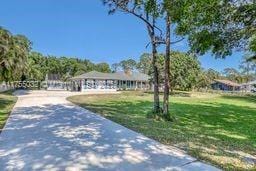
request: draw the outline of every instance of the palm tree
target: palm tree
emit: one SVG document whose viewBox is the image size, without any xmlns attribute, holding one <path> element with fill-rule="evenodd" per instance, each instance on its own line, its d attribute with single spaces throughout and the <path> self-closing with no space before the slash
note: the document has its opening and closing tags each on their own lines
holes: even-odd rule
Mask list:
<svg viewBox="0 0 256 171">
<path fill-rule="evenodd" d="M 0 28 L 0 80 L 7 82 L 8 82 L 15 79 L 20 79 L 21 76 L 24 72 L 26 67 L 28 66 L 27 63 L 28 54 L 31 48 L 31 42 L 24 36 L 20 35 L 14 36 L 8 31 L 2 28 Z"/>
<path fill-rule="evenodd" d="M 28 61 L 28 56 L 31 49 L 31 43 L 25 36 L 21 35 L 18 35 L 13 37 L 14 41 L 14 49 L 15 55 L 14 59 L 15 65 L 13 69 L 14 69 L 13 71 L 15 75 L 24 74 L 25 71 L 28 66 L 29 68 Z"/>
<path fill-rule="evenodd" d="M 1 75 L 0 76 L 0 80 L 4 80 L 7 81 L 7 79 L 10 75 L 10 73 L 8 72 L 12 65 L 13 67 L 14 63 L 13 62 L 8 56 L 13 53 L 10 52 L 10 45 L 12 41 L 12 37 L 11 33 L 7 30 L 4 29 L 0 27 L 0 71 Z"/>
<path fill-rule="evenodd" d="M 11 40 L 12 36 L 10 32 L 9 31 L 4 29 L 1 26 L 0 28 L 0 65 L 1 65 L 3 61 L 3 57 L 6 55 L 9 50 L 9 44 Z"/>
</svg>

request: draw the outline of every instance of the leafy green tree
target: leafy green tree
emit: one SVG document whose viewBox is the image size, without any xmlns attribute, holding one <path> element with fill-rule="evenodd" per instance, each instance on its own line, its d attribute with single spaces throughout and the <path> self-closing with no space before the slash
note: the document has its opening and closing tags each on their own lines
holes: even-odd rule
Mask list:
<svg viewBox="0 0 256 171">
<path fill-rule="evenodd" d="M 192 51 L 197 53 L 201 55 L 209 51 L 217 57 L 221 57 L 223 58 L 226 56 L 231 55 L 234 50 L 249 50 L 255 53 L 256 49 L 256 27 L 255 23 L 256 9 L 255 2 L 252 0 L 245 1 L 243 0 L 234 1 L 212 0 L 203 0 L 187 1 L 178 1 L 181 8 L 178 19 L 176 18 L 177 22 L 179 23 L 176 28 L 176 34 L 181 35 L 187 36 Z"/>
<path fill-rule="evenodd" d="M 3 61 L 5 56 L 7 53 L 10 47 L 9 46 L 10 43 L 12 39 L 12 37 L 11 33 L 7 30 L 0 27 L 0 64 L 1 64 L 5 61 Z"/>
<path fill-rule="evenodd" d="M 152 66 L 151 64 L 152 62 L 152 55 L 148 53 L 145 53 L 141 55 L 138 63 L 137 64 L 137 68 L 140 72 L 145 74 L 152 75 L 152 68 L 151 70 Z"/>
<path fill-rule="evenodd" d="M 96 64 L 95 68 L 97 69 L 94 69 L 100 72 L 110 73 L 111 71 L 109 64 L 103 62 L 103 63 Z"/>
<path fill-rule="evenodd" d="M 40 53 L 36 52 L 32 52 L 29 54 L 28 61 L 28 66 L 26 72 L 26 76 L 28 80 L 34 80 L 41 81 L 45 79 L 45 76 L 47 73 L 48 72 L 46 66 L 46 58 Z"/>
<path fill-rule="evenodd" d="M 209 88 L 211 83 L 212 83 L 208 77 L 207 78 L 207 74 L 206 71 L 202 70 L 201 71 L 198 75 L 197 82 L 195 86 L 196 89 L 198 90 L 203 89 L 207 89 Z"/>
<path fill-rule="evenodd" d="M 231 55 L 234 50 L 239 50 L 250 51 L 254 59 L 256 55 L 256 26 L 255 22 L 256 10 L 255 0 L 250 0 L 246 1 L 242 0 L 235 1 L 213 0 L 196 0 L 192 1 L 182 0 L 179 1 L 175 0 L 158 1 L 164 4 L 164 11 L 166 11 L 166 21 L 167 31 L 170 25 L 173 25 L 175 34 L 180 36 L 187 37 L 191 51 L 201 55 L 209 51 L 217 57 L 223 58 L 229 55 Z M 169 37 L 166 31 L 166 54 L 171 50 L 168 47 L 168 39 Z M 164 74 L 166 74 L 165 79 L 168 79 L 167 74 L 167 68 Z M 165 62 L 166 68 L 168 67 L 168 62 Z M 167 88 L 165 94 L 166 96 L 168 93 L 168 88 Z M 166 56 L 166 61 L 168 61 L 168 54 Z M 168 87 L 168 85 L 164 86 Z"/>
<path fill-rule="evenodd" d="M 252 81 L 256 76 L 256 62 L 255 62 L 251 60 L 250 61 L 251 56 L 250 54 L 246 54 L 246 56 L 245 54 L 240 65 L 239 66 L 239 67 L 241 71 L 241 75 L 242 73 L 244 77 L 246 82 Z"/>
<path fill-rule="evenodd" d="M 195 88 L 201 71 L 201 67 L 199 61 L 195 58 L 191 56 L 184 53 L 178 52 L 171 52 L 171 59 L 170 68 L 171 72 L 170 79 L 170 84 L 173 91 L 173 87 L 174 88 L 182 90 L 191 90 Z"/>
<path fill-rule="evenodd" d="M 29 65 L 26 76 L 28 80 L 44 80 L 47 73 L 48 74 L 59 74 L 63 80 L 67 81 L 70 78 L 93 70 L 97 70 L 103 72 L 109 72 L 109 68 L 108 64 L 102 63 L 97 65 L 93 63 L 86 59 L 82 60 L 77 58 L 67 57 L 61 56 L 63 57 L 49 56 L 43 56 L 42 54 L 35 52 L 31 52 L 29 56 Z"/>
<path fill-rule="evenodd" d="M 0 81 L 4 81 L 8 82 L 10 80 L 11 74 L 11 70 L 14 65 L 14 61 L 12 57 L 14 57 L 14 52 L 12 53 L 13 55 L 11 56 L 10 57 L 11 46 L 14 42 L 12 34 L 7 30 L 2 28 L 0 28 L 0 67 L 1 65 L 0 70 L 1 74 L 0 77 Z M 13 45 L 12 48 L 14 47 Z"/>
<path fill-rule="evenodd" d="M 207 77 L 210 81 L 214 81 L 216 79 L 222 79 L 221 73 L 211 68 L 209 69 L 205 72 Z"/>
<path fill-rule="evenodd" d="M 244 78 L 241 73 L 237 70 L 233 68 L 225 68 L 223 71 L 223 73 L 226 78 L 227 79 L 238 83 L 242 83 L 244 82 Z"/>
<path fill-rule="evenodd" d="M 76 58 L 73 65 L 76 67 L 73 68 L 73 72 L 70 74 L 73 76 L 79 75 L 84 73 L 87 72 L 94 70 L 98 70 L 96 69 L 96 65 L 89 60 L 85 59 L 84 60 L 80 59 L 78 59 Z"/>
<path fill-rule="evenodd" d="M 113 63 L 111 66 L 112 73 L 113 71 L 114 73 L 117 72 L 120 67 L 120 63 Z"/>
<path fill-rule="evenodd" d="M 127 59 L 129 60 L 122 60 L 119 64 L 123 71 L 128 72 L 133 70 L 136 69 L 137 64 L 135 60 L 131 59 Z"/>
<path fill-rule="evenodd" d="M 0 79 L 3 81 L 8 82 L 16 79 L 20 79 L 22 75 L 23 75 L 27 66 L 28 60 L 27 60 L 29 52 L 31 49 L 31 43 L 25 36 L 21 35 L 13 35 L 9 32 L 7 30 L 1 29 L 0 30 L 0 55 L 1 53 L 0 60 Z"/>
<path fill-rule="evenodd" d="M 185 53 L 180 52 L 176 51 L 170 52 L 170 54 L 171 58 L 170 59 L 170 84 L 171 90 L 177 89 L 184 90 L 190 90 L 197 87 L 198 82 L 198 78 L 202 72 L 200 64 L 198 60 L 194 57 Z M 159 81 L 162 85 L 165 82 L 164 77 L 164 72 L 165 54 L 158 54 L 157 57 L 157 66 L 159 69 Z M 149 54 L 143 54 L 140 61 L 137 63 L 142 63 L 147 64 L 146 60 L 147 61 L 151 61 L 151 55 Z M 152 66 L 143 65 L 141 66 L 146 66 L 145 68 L 148 72 L 145 74 L 152 74 Z"/>
</svg>

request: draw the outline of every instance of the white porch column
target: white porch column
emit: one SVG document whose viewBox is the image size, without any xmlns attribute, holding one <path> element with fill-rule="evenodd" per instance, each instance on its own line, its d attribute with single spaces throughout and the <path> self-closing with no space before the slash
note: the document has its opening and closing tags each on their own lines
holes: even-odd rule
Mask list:
<svg viewBox="0 0 256 171">
<path fill-rule="evenodd" d="M 81 81 L 81 91 L 85 90 L 84 89 L 84 82 L 86 81 L 82 80 Z"/>
<path fill-rule="evenodd" d="M 118 87 L 117 88 L 118 83 L 117 80 L 113 80 L 114 85 L 114 89 L 116 89 L 117 91 Z"/>
</svg>

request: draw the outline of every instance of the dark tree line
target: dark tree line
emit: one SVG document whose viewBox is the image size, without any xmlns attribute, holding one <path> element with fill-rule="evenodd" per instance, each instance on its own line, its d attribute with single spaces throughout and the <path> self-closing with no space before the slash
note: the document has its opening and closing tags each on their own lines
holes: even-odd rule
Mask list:
<svg viewBox="0 0 256 171">
<path fill-rule="evenodd" d="M 94 70 L 101 72 L 111 72 L 109 64 L 105 63 L 100 63 L 96 64 L 87 59 L 82 59 L 70 57 L 44 56 L 37 52 L 31 52 L 28 57 L 30 67 L 28 68 L 30 72 L 24 73 L 27 79 L 42 80 L 44 80 L 47 73 L 58 74 L 60 75 L 63 80 L 67 80 L 69 78 Z"/>
<path fill-rule="evenodd" d="M 224 79 L 232 81 L 240 84 L 248 82 L 256 79 L 256 63 L 252 61 L 247 60 L 248 57 L 244 57 L 240 64 L 239 69 L 231 68 L 226 68 L 222 71 L 217 71 L 213 69 L 203 69 L 198 59 L 194 55 L 190 55 L 182 52 L 175 51 L 170 53 L 170 80 L 169 82 L 171 91 L 176 90 L 181 90 L 185 91 L 209 89 L 211 88 L 211 83 L 213 83 L 215 79 Z M 145 53 L 141 55 L 139 60 L 137 61 L 130 59 L 123 60 L 118 63 L 114 63 L 112 66 L 112 72 L 121 71 L 131 71 L 135 72 L 138 71 L 142 73 L 147 74 L 151 77 L 151 81 L 153 84 L 153 71 L 151 63 L 152 59 L 152 55 L 149 53 Z M 156 65 L 159 71 L 159 87 L 163 88 L 164 80 L 164 54 L 158 54 L 157 57 Z"/>
</svg>

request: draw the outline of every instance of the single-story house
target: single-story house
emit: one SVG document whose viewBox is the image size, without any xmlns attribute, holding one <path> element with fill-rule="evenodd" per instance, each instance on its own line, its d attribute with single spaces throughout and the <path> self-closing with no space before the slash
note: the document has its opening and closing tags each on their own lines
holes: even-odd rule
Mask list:
<svg viewBox="0 0 256 171">
<path fill-rule="evenodd" d="M 241 89 L 246 92 L 256 92 L 256 80 L 254 81 L 252 81 L 247 83 L 241 84 Z"/>
<path fill-rule="evenodd" d="M 92 71 L 78 76 L 76 76 L 70 79 L 71 83 L 70 87 L 72 91 L 106 91 L 127 90 L 145 90 L 150 88 L 150 84 L 149 81 L 150 77 L 147 75 L 142 73 L 136 72 L 127 72 L 105 73 L 94 71 Z"/>
<path fill-rule="evenodd" d="M 240 91 L 241 89 L 241 88 L 240 84 L 233 82 L 229 80 L 220 80 L 216 79 L 211 85 L 212 89 L 215 90 L 230 91 Z"/>
</svg>

